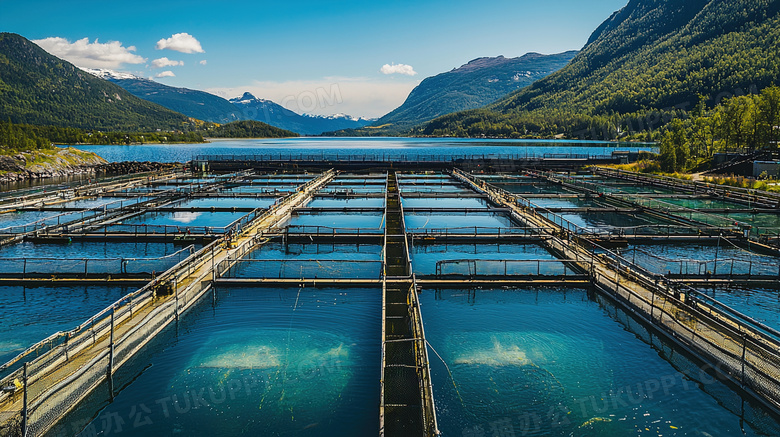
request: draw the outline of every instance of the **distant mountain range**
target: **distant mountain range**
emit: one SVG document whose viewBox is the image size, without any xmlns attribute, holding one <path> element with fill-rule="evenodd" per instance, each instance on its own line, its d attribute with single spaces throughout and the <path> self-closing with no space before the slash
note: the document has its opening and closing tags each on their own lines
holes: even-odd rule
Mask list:
<svg viewBox="0 0 780 437">
<path fill-rule="evenodd" d="M 53 56 L 22 36 L 10 33 L 0 33 L 0 119 L 16 123 L 103 130 L 125 131 L 186 130 L 192 127 L 193 121 L 187 117 L 164 107 L 136 97 L 115 84 L 98 78 L 57 57 Z"/>
<path fill-rule="evenodd" d="M 615 134 L 617 124 L 628 120 L 636 131 L 658 128 L 664 119 L 670 119 L 674 110 L 692 110 L 701 99 L 710 107 L 718 103 L 718 98 L 758 90 L 777 82 L 780 75 L 780 0 L 630 0 L 624 8 L 614 14 L 595 30 L 584 49 L 563 69 L 484 108 L 447 115 L 432 121 L 418 133 L 430 135 L 475 136 L 565 135 L 605 139 Z"/>
<path fill-rule="evenodd" d="M 326 116 L 299 114 L 285 108 L 280 105 L 269 100 L 260 99 L 247 92 L 240 97 L 228 100 L 238 108 L 244 118 L 264 122 L 274 126 L 304 135 L 318 135 L 324 132 L 346 129 L 356 129 L 367 125 L 373 121 L 372 119 L 357 118 L 342 114 Z"/>
<path fill-rule="evenodd" d="M 137 97 L 160 105 L 193 118 L 210 122 L 223 124 L 244 119 L 240 111 L 228 101 L 222 98 L 206 92 L 169 86 L 147 79 L 124 73 L 103 69 L 84 69 L 89 73 L 118 85 Z"/>
<path fill-rule="evenodd" d="M 563 68 L 579 52 L 570 51 L 559 54 L 545 55 L 532 52 L 518 58 L 488 57 L 475 59 L 460 67 L 425 79 L 412 92 L 401 106 L 373 123 L 372 127 L 384 127 L 396 130 L 404 130 L 449 113 L 485 106 L 512 92 L 525 87 Z"/>
<path fill-rule="evenodd" d="M 318 135 L 327 131 L 363 127 L 374 120 L 356 118 L 341 114 L 326 116 L 300 115 L 269 100 L 259 99 L 247 92 L 241 97 L 228 100 L 206 92 L 169 86 L 154 81 L 129 74 L 102 69 L 84 69 L 89 73 L 118 85 L 137 97 L 153 102 L 196 119 L 222 124 L 234 121 L 249 120 L 260 121 L 275 127 L 291 131 L 303 135 Z"/>
</svg>

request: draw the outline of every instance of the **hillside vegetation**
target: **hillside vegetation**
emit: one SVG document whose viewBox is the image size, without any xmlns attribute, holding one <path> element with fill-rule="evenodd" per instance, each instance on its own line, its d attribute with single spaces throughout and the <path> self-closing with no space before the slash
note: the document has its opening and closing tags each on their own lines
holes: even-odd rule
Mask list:
<svg viewBox="0 0 780 437">
<path fill-rule="evenodd" d="M 658 139 L 658 129 L 676 117 L 688 117 L 701 101 L 710 109 L 719 105 L 725 98 L 763 89 L 775 83 L 780 75 L 780 44 L 780 0 L 631 0 L 625 8 L 615 13 L 594 32 L 586 46 L 567 67 L 485 108 L 452 114 L 439 118 L 416 130 L 417 134 L 430 135 L 520 137 L 528 135 L 547 137 L 562 134 L 569 138 L 612 139 L 631 135 L 643 139 Z"/>
</svg>

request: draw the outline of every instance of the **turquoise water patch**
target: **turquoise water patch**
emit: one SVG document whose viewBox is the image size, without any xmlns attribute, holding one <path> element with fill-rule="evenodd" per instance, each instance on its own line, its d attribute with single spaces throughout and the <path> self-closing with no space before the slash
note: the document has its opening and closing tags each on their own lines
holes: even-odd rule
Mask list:
<svg viewBox="0 0 780 437">
<path fill-rule="evenodd" d="M 168 243 L 127 242 L 98 242 L 76 241 L 65 244 L 38 244 L 30 242 L 24 242 L 0 248 L 0 258 L 57 258 L 61 259 L 96 258 L 154 258 L 172 254 L 184 248 Z"/>
<path fill-rule="evenodd" d="M 780 307 L 780 296 L 777 289 L 764 289 L 760 288 L 750 289 L 742 287 L 705 289 L 701 291 L 720 302 L 745 315 L 776 330 L 780 330 L 780 313 L 777 308 Z"/>
<path fill-rule="evenodd" d="M 190 226 L 225 227 L 247 214 L 243 212 L 202 212 L 180 211 L 178 212 L 151 212 L 123 221 L 122 224 L 129 224 L 157 226 L 161 225 L 185 227 Z"/>
<path fill-rule="evenodd" d="M 625 257 L 648 270 L 660 274 L 679 274 L 704 275 L 708 272 L 715 274 L 726 274 L 745 275 L 749 274 L 768 275 L 780 275 L 780 258 L 773 256 L 756 253 L 735 246 L 723 239 L 719 245 L 676 244 L 646 245 L 638 246 L 636 251 L 632 250 L 623 251 Z"/>
<path fill-rule="evenodd" d="M 421 184 L 417 185 L 407 184 L 401 184 L 398 190 L 402 193 L 472 193 L 473 191 L 459 184 L 446 184 L 442 185 L 434 184 Z"/>
<path fill-rule="evenodd" d="M 443 436 L 504 435 L 561 435 L 619 437 L 630 435 L 699 436 L 722 436 L 743 435 L 767 435 L 754 429 L 698 387 L 696 371 L 689 375 L 680 372 L 648 345 L 626 330 L 583 291 L 562 288 L 539 290 L 424 290 L 420 296 L 427 339 L 438 422 Z M 776 422 L 768 422 L 770 431 L 778 429 Z"/>
<path fill-rule="evenodd" d="M 493 183 L 498 187 L 515 194 L 556 194 L 571 193 L 575 191 L 567 189 L 562 186 L 544 182 L 532 183 L 515 183 L 510 182 L 506 183 Z"/>
<path fill-rule="evenodd" d="M 0 214 L 0 231 L 11 227 L 25 225 L 37 222 L 48 225 L 63 223 L 74 220 L 83 216 L 79 213 L 75 212 L 66 213 L 55 211 L 23 211 L 21 212 L 7 212 Z"/>
<path fill-rule="evenodd" d="M 414 232 L 414 231 L 436 229 L 451 229 L 462 228 L 464 232 L 473 232 L 474 228 L 510 228 L 515 226 L 507 215 L 496 213 L 479 213 L 459 214 L 455 213 L 449 214 L 443 213 L 439 214 L 433 213 L 406 213 L 404 217 L 407 231 Z"/>
<path fill-rule="evenodd" d="M 116 286 L 48 286 L 38 287 L 0 286 L 0 312 L 3 321 L 0 325 L 0 363 L 4 363 L 25 349 L 59 331 L 70 330 L 136 288 Z"/>
<path fill-rule="evenodd" d="M 600 208 L 609 207 L 608 204 L 593 199 L 577 198 L 530 198 L 529 200 L 535 205 L 542 208 Z"/>
<path fill-rule="evenodd" d="M 385 204 L 385 197 L 365 198 L 343 198 L 321 197 L 316 197 L 306 206 L 310 208 L 383 208 Z"/>
<path fill-rule="evenodd" d="M 354 213 L 308 213 L 295 216 L 290 220 L 289 227 L 307 227 L 307 232 L 319 227 L 330 228 L 353 229 L 360 229 L 367 232 L 382 233 L 384 228 L 384 214 Z M 328 232 L 326 229 L 321 232 Z"/>
<path fill-rule="evenodd" d="M 525 245 L 514 245 L 510 244 L 500 245 L 469 245 L 459 244 L 437 245 L 417 244 L 411 249 L 412 263 L 414 272 L 420 275 L 435 275 L 439 269 L 442 274 L 475 275 L 491 275 L 516 274 L 537 274 L 537 263 L 508 263 L 506 271 L 502 263 L 481 263 L 471 266 L 466 263 L 449 263 L 445 261 L 462 260 L 553 260 L 557 259 L 541 246 L 531 244 Z M 561 263 L 544 263 L 539 268 L 542 274 L 549 273 L 561 273 L 563 269 Z M 437 270 L 437 263 L 441 265 Z"/>
<path fill-rule="evenodd" d="M 382 271 L 381 257 L 382 245 L 317 244 L 291 244 L 287 245 L 272 243 L 263 246 L 249 254 L 248 261 L 241 261 L 226 274 L 227 277 L 258 278 L 363 278 L 378 279 Z"/>
<path fill-rule="evenodd" d="M 244 198 L 234 197 L 209 197 L 205 198 L 190 199 L 173 205 L 177 208 L 208 208 L 212 207 L 225 208 L 229 208 L 233 207 L 240 208 L 267 208 L 274 204 L 278 198 L 274 197 Z"/>
<path fill-rule="evenodd" d="M 248 329 L 240 328 L 233 331 L 223 331 L 206 341 L 183 371 L 170 383 L 171 387 L 192 384 L 192 379 L 201 380 L 207 384 L 215 380 L 229 380 L 234 373 L 253 372 L 262 376 L 263 386 L 252 406 L 262 415 L 274 415 L 277 419 L 293 422 L 297 413 L 305 417 L 310 414 L 312 423 L 323 419 L 314 415 L 315 410 L 323 414 L 329 410 L 330 406 L 336 404 L 352 378 L 353 363 L 350 356 L 354 342 L 351 338 L 317 330 L 283 329 Z"/>
<path fill-rule="evenodd" d="M 403 208 L 487 208 L 488 206 L 487 202 L 483 199 L 479 198 L 441 198 L 431 197 L 417 198 L 419 197 L 410 198 L 402 197 Z"/>
<path fill-rule="evenodd" d="M 584 212 L 580 213 L 562 213 L 557 215 L 580 227 L 589 229 L 597 232 L 614 230 L 618 228 L 625 228 L 645 226 L 666 225 L 675 226 L 675 223 L 640 214 L 618 213 L 591 213 Z M 645 233 L 654 233 L 649 228 Z"/>
<path fill-rule="evenodd" d="M 178 435 L 201 437 L 220 435 L 285 436 L 289 435 L 334 437 L 373 435 L 379 428 L 378 406 L 381 353 L 381 291 L 374 289 L 289 289 L 248 288 L 220 290 L 213 306 L 210 298 L 182 318 L 165 344 L 150 346 L 157 352 L 134 365 L 137 370 L 127 373 L 132 380 L 94 417 L 95 406 L 107 395 L 102 389 L 63 419 L 59 426 L 70 435 L 114 434 L 123 436 Z"/>
</svg>

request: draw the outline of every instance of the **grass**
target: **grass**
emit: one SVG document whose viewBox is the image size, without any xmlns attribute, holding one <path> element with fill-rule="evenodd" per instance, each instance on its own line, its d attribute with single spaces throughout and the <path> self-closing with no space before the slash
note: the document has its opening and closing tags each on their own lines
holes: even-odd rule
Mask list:
<svg viewBox="0 0 780 437">
<path fill-rule="evenodd" d="M 756 179 L 739 176 L 716 176 L 712 177 L 704 177 L 702 181 L 718 185 L 723 185 L 741 188 L 772 192 L 780 192 L 780 183 L 774 181 L 756 180 Z"/>
</svg>

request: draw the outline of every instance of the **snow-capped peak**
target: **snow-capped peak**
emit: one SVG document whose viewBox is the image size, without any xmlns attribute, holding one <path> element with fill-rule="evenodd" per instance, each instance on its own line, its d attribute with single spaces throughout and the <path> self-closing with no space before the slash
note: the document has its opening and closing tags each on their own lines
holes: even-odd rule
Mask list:
<svg viewBox="0 0 780 437">
<path fill-rule="evenodd" d="M 238 97 L 229 99 L 230 102 L 236 104 L 241 104 L 264 103 L 274 103 L 269 100 L 264 99 L 260 99 L 248 92 L 246 92 L 240 97 Z"/>
<path fill-rule="evenodd" d="M 376 119 L 367 118 L 363 117 L 356 117 L 352 116 L 342 113 L 336 113 L 338 114 L 328 115 L 304 114 L 302 116 L 313 118 L 325 119 L 332 120 L 336 120 L 343 119 L 356 122 L 363 121 L 375 121 Z"/>
<path fill-rule="evenodd" d="M 112 70 L 106 69 L 92 69 L 79 67 L 84 71 L 102 79 L 108 80 L 112 79 L 116 80 L 129 79 L 143 79 L 143 78 L 127 73 L 121 72 L 117 72 Z"/>
</svg>

